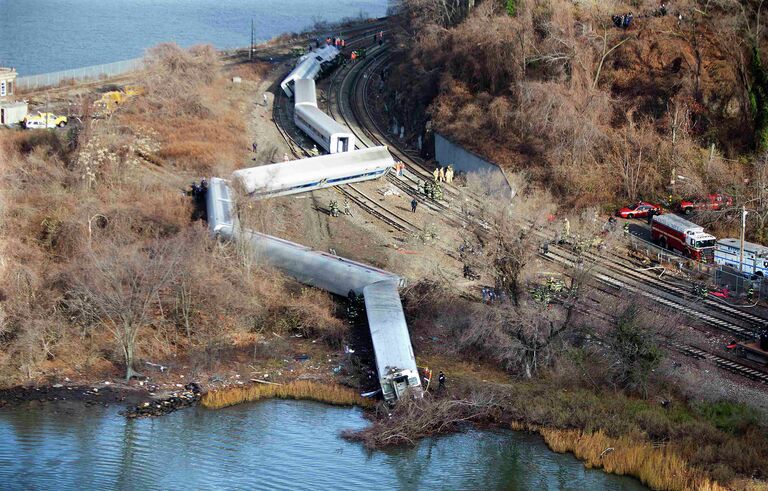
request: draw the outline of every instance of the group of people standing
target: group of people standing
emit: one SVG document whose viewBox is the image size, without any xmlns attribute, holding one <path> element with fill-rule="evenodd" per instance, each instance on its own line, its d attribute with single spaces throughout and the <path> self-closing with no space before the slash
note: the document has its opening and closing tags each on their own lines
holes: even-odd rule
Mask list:
<svg viewBox="0 0 768 491">
<path fill-rule="evenodd" d="M 629 28 L 632 23 L 634 16 L 632 12 L 621 15 L 612 15 L 612 21 L 616 27 L 625 29 Z M 665 17 L 668 13 L 668 9 L 665 2 L 661 2 L 657 8 L 650 13 L 654 17 Z M 678 13 L 678 24 L 681 23 L 683 18 L 682 13 Z M 648 17 L 648 13 L 643 15 L 639 17 Z"/>
<path fill-rule="evenodd" d="M 630 12 L 622 15 L 612 15 L 612 21 L 616 27 L 625 29 L 629 28 L 634 18 L 633 14 L 634 13 Z"/>
<path fill-rule="evenodd" d="M 454 171 L 452 166 L 448 165 L 447 167 L 437 167 L 433 172 L 434 182 L 441 182 L 452 183 L 454 175 Z"/>
</svg>

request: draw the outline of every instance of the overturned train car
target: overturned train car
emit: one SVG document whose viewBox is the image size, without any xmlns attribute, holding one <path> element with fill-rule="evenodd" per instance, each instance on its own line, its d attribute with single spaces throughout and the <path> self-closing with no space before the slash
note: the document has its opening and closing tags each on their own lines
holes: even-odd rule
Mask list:
<svg viewBox="0 0 768 491">
<path fill-rule="evenodd" d="M 394 160 L 386 146 L 362 149 L 358 151 L 327 155 L 237 170 L 232 175 L 234 180 L 238 181 L 245 191 L 254 197 L 261 198 L 302 193 L 333 186 L 381 178 L 394 166 Z"/>
<path fill-rule="evenodd" d="M 224 239 L 246 241 L 263 263 L 269 264 L 301 282 L 345 297 L 351 291 L 358 295 L 363 295 L 373 344 L 379 381 L 385 401 L 393 401 L 409 393 L 420 398 L 423 393 L 398 289 L 405 285 L 405 279 L 392 273 L 348 259 L 314 250 L 292 242 L 248 230 L 240 231 L 235 214 L 231 193 L 226 180 L 212 177 L 206 199 L 209 227 L 212 233 Z"/>
</svg>

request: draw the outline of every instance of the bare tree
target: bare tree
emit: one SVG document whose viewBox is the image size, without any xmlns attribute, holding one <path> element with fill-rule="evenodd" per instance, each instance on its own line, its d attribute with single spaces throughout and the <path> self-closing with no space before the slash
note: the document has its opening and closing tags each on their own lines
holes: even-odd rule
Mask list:
<svg viewBox="0 0 768 491">
<path fill-rule="evenodd" d="M 138 374 L 134 368 L 136 342 L 140 329 L 151 320 L 151 308 L 161 289 L 171 281 L 175 274 L 182 251 L 172 242 L 156 242 L 145 249 L 133 244 L 124 246 L 111 238 L 99 247 L 89 251 L 73 281 L 72 298 L 80 299 L 77 307 L 86 312 L 86 316 L 95 319 L 110 330 L 119 346 L 125 365 L 126 381 Z"/>
</svg>

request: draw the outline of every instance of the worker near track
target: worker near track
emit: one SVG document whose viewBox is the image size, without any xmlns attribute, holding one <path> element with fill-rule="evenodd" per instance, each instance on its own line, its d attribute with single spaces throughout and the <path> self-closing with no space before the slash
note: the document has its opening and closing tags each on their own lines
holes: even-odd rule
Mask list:
<svg viewBox="0 0 768 491">
<path fill-rule="evenodd" d="M 445 375 L 442 370 L 440 372 L 439 370 L 438 381 L 438 391 L 442 391 L 446 388 L 445 381 L 446 383 L 446 379 Z"/>
<path fill-rule="evenodd" d="M 354 63 L 357 58 L 357 51 L 353 51 L 350 56 L 351 61 Z"/>
<path fill-rule="evenodd" d="M 438 170 L 437 166 L 433 172 L 434 181 L 437 182 L 438 182 L 439 176 L 439 168 Z"/>
<path fill-rule="evenodd" d="M 318 156 L 319 155 L 319 151 L 316 145 L 313 145 L 312 149 L 311 151 L 312 155 Z"/>
<path fill-rule="evenodd" d="M 445 178 L 447 183 L 452 183 L 454 175 L 454 171 L 452 167 L 452 165 L 448 165 L 448 166 L 445 172 Z"/>
<path fill-rule="evenodd" d="M 567 217 L 563 219 L 563 239 L 566 239 L 570 237 L 570 233 L 571 231 L 570 227 L 570 223 Z"/>
<path fill-rule="evenodd" d="M 654 215 L 656 214 L 656 210 L 652 208 L 648 211 L 647 220 L 648 225 L 651 225 L 653 220 Z"/>
<path fill-rule="evenodd" d="M 350 216 L 352 215 L 350 207 L 350 204 L 347 198 L 344 199 L 343 209 L 343 213 Z"/>
<path fill-rule="evenodd" d="M 268 97 L 266 93 L 263 95 L 264 106 L 267 107 L 268 105 Z"/>
<path fill-rule="evenodd" d="M 290 158 L 287 152 L 285 152 L 283 158 L 285 162 L 291 161 L 290 160 Z"/>
<path fill-rule="evenodd" d="M 346 44 L 346 43 L 345 39 L 342 39 L 340 44 L 342 49 L 345 48 Z"/>
<path fill-rule="evenodd" d="M 629 223 L 627 222 L 625 222 L 623 228 L 623 232 L 625 236 L 628 236 L 630 232 L 629 227 Z"/>
<path fill-rule="evenodd" d="M 445 180 L 445 172 L 443 167 L 440 167 L 439 170 L 439 180 L 440 182 L 444 182 Z"/>
</svg>

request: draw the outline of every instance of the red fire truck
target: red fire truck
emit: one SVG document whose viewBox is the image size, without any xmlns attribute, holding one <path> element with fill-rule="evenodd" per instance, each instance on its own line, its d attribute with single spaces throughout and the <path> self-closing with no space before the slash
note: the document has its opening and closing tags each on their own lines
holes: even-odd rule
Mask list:
<svg viewBox="0 0 768 491">
<path fill-rule="evenodd" d="M 733 198 L 723 194 L 711 194 L 706 197 L 682 200 L 678 205 L 679 210 L 687 215 L 691 214 L 695 211 L 714 210 L 714 211 L 733 206 Z"/>
<path fill-rule="evenodd" d="M 716 237 L 706 233 L 702 227 L 673 214 L 653 216 L 651 228 L 651 239 L 662 247 L 677 250 L 685 256 L 699 261 L 710 262 L 714 261 L 714 250 L 716 243 Z"/>
</svg>

